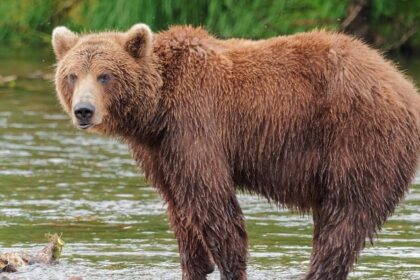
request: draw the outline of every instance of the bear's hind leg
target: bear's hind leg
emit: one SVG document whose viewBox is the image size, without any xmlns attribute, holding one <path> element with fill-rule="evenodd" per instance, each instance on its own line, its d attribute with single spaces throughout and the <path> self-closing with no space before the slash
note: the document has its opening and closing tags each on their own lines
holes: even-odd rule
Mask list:
<svg viewBox="0 0 420 280">
<path fill-rule="evenodd" d="M 372 237 L 376 226 L 373 219 L 369 215 L 368 209 L 361 209 L 352 204 L 344 205 L 334 204 L 336 205 L 326 203 L 319 211 L 314 211 L 314 221 L 315 225 L 312 256 L 309 271 L 305 278 L 307 280 L 341 280 L 346 279 L 356 260 L 360 252 L 364 248 L 366 236 Z"/>
</svg>

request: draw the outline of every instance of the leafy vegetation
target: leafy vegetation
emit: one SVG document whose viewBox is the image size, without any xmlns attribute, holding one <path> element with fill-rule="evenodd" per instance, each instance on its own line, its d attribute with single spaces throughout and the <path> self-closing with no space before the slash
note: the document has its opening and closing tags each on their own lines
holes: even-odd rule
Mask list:
<svg viewBox="0 0 420 280">
<path fill-rule="evenodd" d="M 1 0 L 0 5 L 0 41 L 15 45 L 27 43 L 36 44 L 45 44 L 49 42 L 51 29 L 58 25 L 66 25 L 78 31 L 113 29 L 123 30 L 138 22 L 146 22 L 156 31 L 162 30 L 173 24 L 181 24 L 202 25 L 212 32 L 222 37 L 236 37 L 263 38 L 281 34 L 287 34 L 319 28 L 338 30 L 344 29 L 343 24 L 352 24 L 351 17 L 362 18 L 363 23 L 350 33 L 360 34 L 359 30 L 368 31 L 369 37 L 363 33 L 361 37 L 375 45 L 387 49 L 399 48 L 405 46 L 420 48 L 420 40 L 416 29 L 420 19 L 420 1 L 408 0 L 275 0 L 258 1 L 246 0 L 233 0 L 120 0 L 112 1 L 90 0 L 66 0 L 62 1 L 48 0 Z M 361 12 L 357 10 L 357 5 L 362 6 Z"/>
</svg>

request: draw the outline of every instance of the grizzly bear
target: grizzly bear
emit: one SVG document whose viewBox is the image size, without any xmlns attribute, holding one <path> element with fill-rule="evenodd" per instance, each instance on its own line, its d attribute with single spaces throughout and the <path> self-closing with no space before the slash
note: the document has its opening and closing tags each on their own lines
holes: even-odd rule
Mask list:
<svg viewBox="0 0 420 280">
<path fill-rule="evenodd" d="M 356 39 L 340 34 L 318 31 L 257 41 L 238 39 L 219 40 L 201 28 L 176 26 L 154 35 L 145 24 L 137 24 L 125 33 L 115 32 L 76 34 L 64 27 L 54 28 L 52 42 L 57 61 L 55 81 L 59 100 L 78 128 L 119 138 L 128 144 L 138 165 L 160 193 L 167 205 L 171 226 L 178 240 L 183 279 L 205 279 L 217 264 L 222 279 L 246 279 L 247 251 L 247 234 L 243 215 L 235 191 L 248 191 L 267 198 L 271 202 L 304 213 L 312 213 L 314 224 L 313 247 L 309 269 L 304 279 L 346 279 L 367 238 L 372 239 L 405 194 L 415 173 L 420 152 L 420 98 L 411 82 L 377 52 Z"/>
</svg>

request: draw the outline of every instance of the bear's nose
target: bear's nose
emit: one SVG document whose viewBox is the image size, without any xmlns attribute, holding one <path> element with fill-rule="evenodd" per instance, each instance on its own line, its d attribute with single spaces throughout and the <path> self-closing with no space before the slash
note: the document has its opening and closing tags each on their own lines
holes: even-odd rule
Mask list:
<svg viewBox="0 0 420 280">
<path fill-rule="evenodd" d="M 74 113 L 76 117 L 79 121 L 85 121 L 83 122 L 90 121 L 95 111 L 95 107 L 91 104 L 87 102 L 79 102 L 74 108 Z"/>
</svg>

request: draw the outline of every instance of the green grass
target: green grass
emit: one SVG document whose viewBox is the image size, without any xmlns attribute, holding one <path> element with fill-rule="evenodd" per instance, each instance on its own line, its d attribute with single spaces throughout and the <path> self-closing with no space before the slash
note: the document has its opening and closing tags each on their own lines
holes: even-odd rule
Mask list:
<svg viewBox="0 0 420 280">
<path fill-rule="evenodd" d="M 1 0 L 0 5 L 0 41 L 8 44 L 19 45 L 28 43 L 45 45 L 49 44 L 51 30 L 58 25 L 65 25 L 77 31 L 85 31 L 111 29 L 125 30 L 137 22 L 143 22 L 149 24 L 154 31 L 162 30 L 173 24 L 187 24 L 204 26 L 212 32 L 222 37 L 232 37 L 264 38 L 280 34 L 287 34 L 319 28 L 323 28 L 336 30 L 346 17 L 351 0 L 273 0 L 261 1 L 243 0 L 239 1 L 231 0 L 182 0 L 178 1 L 164 0 L 121 0 L 111 1 L 89 0 L 84 1 L 76 0 L 59 1 L 49 0 Z M 382 45 L 392 44 L 408 30 L 418 24 L 420 19 L 420 1 L 398 0 L 371 0 L 372 8 L 369 21 L 369 25 L 379 37 L 383 40 Z M 420 47 L 419 36 L 413 36 L 409 44 Z"/>
</svg>

